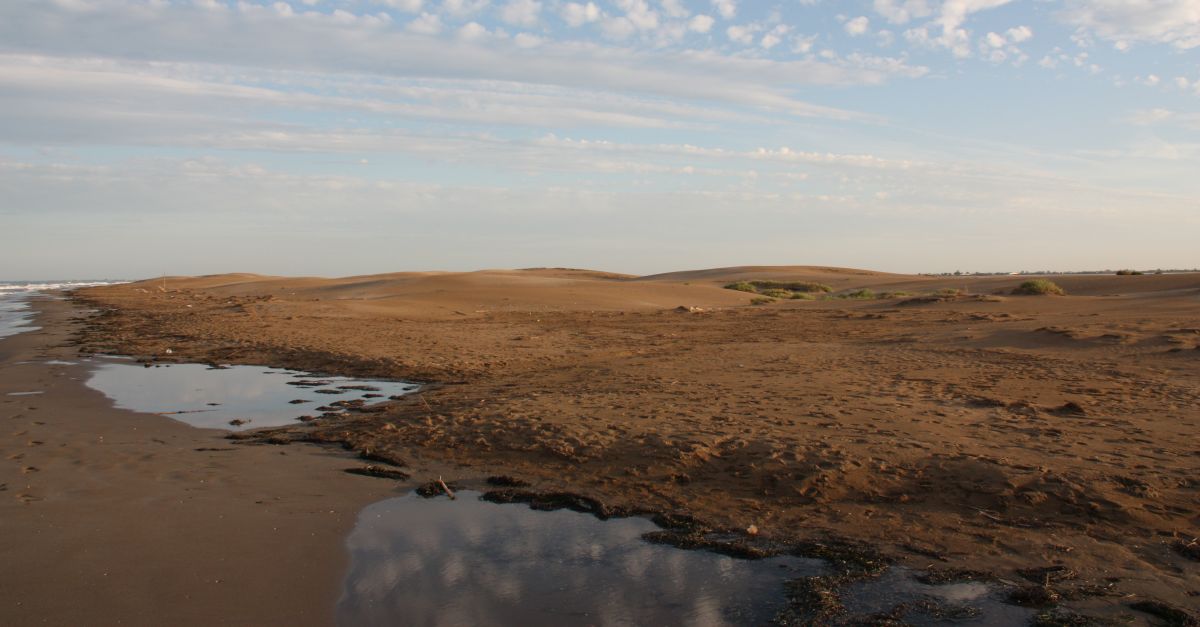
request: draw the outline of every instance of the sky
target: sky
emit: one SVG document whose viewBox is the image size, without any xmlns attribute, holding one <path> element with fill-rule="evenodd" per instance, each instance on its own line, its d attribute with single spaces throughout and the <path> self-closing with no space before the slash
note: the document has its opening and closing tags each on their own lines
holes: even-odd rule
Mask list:
<svg viewBox="0 0 1200 627">
<path fill-rule="evenodd" d="M 398 271 L 533 267 L 585 267 L 638 274 L 745 264 L 836 265 L 899 272 L 1200 267 L 1200 0 L 584 0 L 5 0 L 0 3 L 0 279 L 149 276 L 244 271 L 269 274 L 339 276 Z"/>
</svg>

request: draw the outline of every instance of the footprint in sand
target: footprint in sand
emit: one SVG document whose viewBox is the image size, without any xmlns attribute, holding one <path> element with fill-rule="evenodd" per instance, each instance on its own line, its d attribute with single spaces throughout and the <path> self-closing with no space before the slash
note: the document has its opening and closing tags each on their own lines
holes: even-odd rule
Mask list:
<svg viewBox="0 0 1200 627">
<path fill-rule="evenodd" d="M 31 494 L 25 493 L 20 493 L 16 495 L 16 498 L 26 504 L 43 500 L 42 498 Z"/>
<path fill-rule="evenodd" d="M 22 474 L 28 474 L 41 471 L 38 467 L 31 466 L 27 466 L 22 468 Z"/>
</svg>

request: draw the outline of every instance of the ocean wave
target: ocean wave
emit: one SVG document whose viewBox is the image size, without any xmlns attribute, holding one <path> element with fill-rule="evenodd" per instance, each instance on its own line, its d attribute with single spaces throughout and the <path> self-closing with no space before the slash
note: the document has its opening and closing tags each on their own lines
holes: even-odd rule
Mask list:
<svg viewBox="0 0 1200 627">
<path fill-rule="evenodd" d="M 77 288 L 125 283 L 129 281 L 99 281 L 85 280 L 77 281 L 65 280 L 67 281 L 27 282 L 14 281 L 10 282 L 0 282 L 0 294 L 22 293 L 54 290 L 73 289 Z"/>
</svg>

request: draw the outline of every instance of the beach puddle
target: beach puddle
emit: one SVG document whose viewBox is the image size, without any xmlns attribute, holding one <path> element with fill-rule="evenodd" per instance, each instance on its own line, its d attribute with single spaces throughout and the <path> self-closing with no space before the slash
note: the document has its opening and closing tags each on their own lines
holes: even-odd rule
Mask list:
<svg viewBox="0 0 1200 627">
<path fill-rule="evenodd" d="M 317 416 L 328 411 L 338 411 L 346 404 L 371 404 L 414 391 L 419 385 L 403 382 L 366 380 L 327 376 L 255 366 L 232 366 L 215 368 L 200 364 L 162 364 L 150 367 L 125 360 L 111 360 L 106 358 L 99 361 L 86 384 L 112 398 L 118 408 L 165 415 L 195 427 L 239 430 L 292 424 L 303 415 Z"/>
<path fill-rule="evenodd" d="M 1027 624 L 1034 614 L 1032 610 L 1004 603 L 1005 592 L 997 586 L 977 581 L 936 585 L 924 584 L 917 580 L 911 570 L 895 566 L 879 577 L 847 586 L 841 593 L 842 602 L 849 612 L 859 615 L 890 614 L 900 603 L 909 606 L 903 614 L 904 625 L 946 625 L 999 626 Z"/>
<path fill-rule="evenodd" d="M 24 391 L 22 392 L 10 392 L 5 395 L 9 396 L 31 396 L 44 394 L 44 391 Z"/>
<path fill-rule="evenodd" d="M 571 510 L 536 511 L 522 504 L 498 504 L 480 500 L 477 492 L 461 491 L 456 501 L 442 497 L 424 499 L 414 494 L 382 501 L 364 509 L 347 541 L 351 564 L 336 611 L 340 626 L 513 624 L 518 625 L 770 625 L 787 606 L 786 581 L 831 573 L 821 560 L 787 556 L 751 560 L 645 542 L 642 535 L 660 529 L 648 519 L 635 517 L 604 520 Z M 901 615 L 905 624 L 918 626 L 951 625 L 991 626 L 1025 624 L 1033 612 L 1001 603 L 1002 590 L 989 584 L 975 582 L 940 585 L 922 585 L 908 569 L 896 567 L 881 576 L 851 584 L 839 594 L 847 610 L 845 618 L 872 620 L 888 613 Z"/>
<path fill-rule="evenodd" d="M 826 571 L 820 561 L 792 557 L 746 560 L 700 551 L 688 551 L 641 541 L 641 534 L 659 529 L 644 518 L 600 519 L 570 510 L 535 511 L 522 504 L 495 504 L 478 499 L 479 493 L 463 491 L 455 501 L 444 498 L 426 499 L 413 495 L 386 500 L 365 508 L 347 541 L 352 563 L 337 610 L 340 625 L 470 625 L 493 624 L 532 625 L 753 625 L 767 622 L 784 607 L 783 581 Z"/>
</svg>

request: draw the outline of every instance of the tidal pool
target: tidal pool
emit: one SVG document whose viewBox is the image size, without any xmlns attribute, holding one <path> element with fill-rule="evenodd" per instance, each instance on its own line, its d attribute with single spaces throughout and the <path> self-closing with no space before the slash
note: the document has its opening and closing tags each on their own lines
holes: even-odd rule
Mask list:
<svg viewBox="0 0 1200 627">
<path fill-rule="evenodd" d="M 840 596 L 848 612 L 864 615 L 888 612 L 900 603 L 927 600 L 933 601 L 944 607 L 971 608 L 971 611 L 958 616 L 939 617 L 916 604 L 903 618 L 905 624 L 917 626 L 950 625 L 969 625 L 977 627 L 1001 627 L 1027 624 L 1035 613 L 1030 609 L 1004 603 L 1004 591 L 996 586 L 977 581 L 939 585 L 930 585 L 919 582 L 911 570 L 894 566 L 880 577 L 855 583 L 845 588 Z"/>
<path fill-rule="evenodd" d="M 117 407 L 141 412 L 162 414 L 196 427 L 238 430 L 291 424 L 304 415 L 316 415 L 340 409 L 330 405 L 343 401 L 362 401 L 367 405 L 414 391 L 419 385 L 405 382 L 355 379 L 345 377 L 321 376 L 295 371 L 253 366 L 232 366 L 215 368 L 200 364 L 163 364 L 150 367 L 125 360 L 99 359 L 86 384 L 111 398 Z"/>
<path fill-rule="evenodd" d="M 658 528 L 646 518 L 601 519 L 568 510 L 535 511 L 522 504 L 495 504 L 478 499 L 479 493 L 462 491 L 454 501 L 445 498 L 425 499 L 412 495 L 382 501 L 364 509 L 347 541 L 352 562 L 337 609 L 338 623 L 346 626 L 403 625 L 751 625 L 767 623 L 785 604 L 783 581 L 826 571 L 823 562 L 793 557 L 745 560 L 702 551 L 690 551 L 644 542 L 641 535 Z"/>
<path fill-rule="evenodd" d="M 536 511 L 522 504 L 497 504 L 481 500 L 477 492 L 462 491 L 454 501 L 443 497 L 424 499 L 414 494 L 382 501 L 364 509 L 346 542 L 351 563 L 337 608 L 339 626 L 604 625 L 671 625 L 706 626 L 771 624 L 787 604 L 785 581 L 830 573 L 823 561 L 787 556 L 750 561 L 703 551 L 690 551 L 643 541 L 642 534 L 659 529 L 650 520 L 635 517 L 604 520 L 568 510 Z M 868 624 L 904 604 L 903 623 L 916 626 L 966 625 L 988 627 L 1026 624 L 1033 611 L 1002 603 L 1003 589 L 980 581 L 935 586 L 919 583 L 911 570 L 895 566 L 881 576 L 849 584 L 839 595 L 851 624 Z"/>
</svg>

